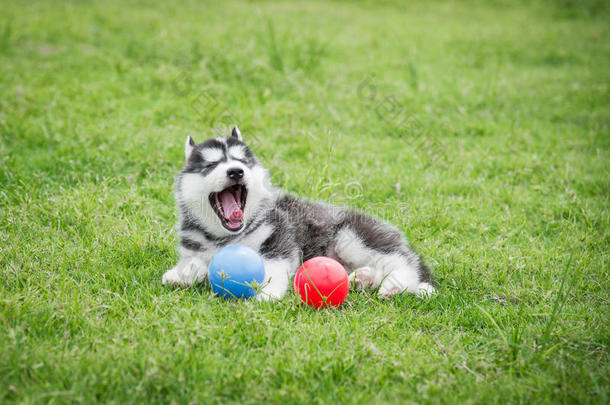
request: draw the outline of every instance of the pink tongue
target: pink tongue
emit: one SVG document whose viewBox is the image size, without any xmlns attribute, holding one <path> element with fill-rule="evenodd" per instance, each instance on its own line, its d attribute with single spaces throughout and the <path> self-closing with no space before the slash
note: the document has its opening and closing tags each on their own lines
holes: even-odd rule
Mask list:
<svg viewBox="0 0 610 405">
<path fill-rule="evenodd" d="M 243 212 L 239 208 L 238 203 L 233 195 L 230 191 L 223 191 L 220 197 L 224 215 L 227 220 L 234 221 L 238 221 L 242 220 L 243 216 Z"/>
<path fill-rule="evenodd" d="M 229 220 L 232 222 L 238 222 L 242 220 L 243 218 L 243 212 L 240 210 L 238 210 L 231 213 Z"/>
</svg>

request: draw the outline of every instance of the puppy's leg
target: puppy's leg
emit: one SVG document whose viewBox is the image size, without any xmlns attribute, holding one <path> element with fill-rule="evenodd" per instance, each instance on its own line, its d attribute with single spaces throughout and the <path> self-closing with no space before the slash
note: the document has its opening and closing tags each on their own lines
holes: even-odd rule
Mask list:
<svg viewBox="0 0 610 405">
<path fill-rule="evenodd" d="M 257 299 L 261 301 L 273 300 L 283 298 L 290 286 L 290 277 L 293 276 L 297 269 L 299 261 L 298 256 L 299 249 L 295 241 L 294 232 L 290 225 L 289 221 L 283 213 L 279 212 L 270 218 L 273 223 L 275 230 L 261 245 L 259 252 L 262 255 L 265 267 L 265 280 L 262 291 L 257 295 Z"/>
<path fill-rule="evenodd" d="M 162 278 L 162 283 L 165 285 L 181 286 L 186 287 L 194 283 L 201 283 L 205 278 L 208 271 L 208 266 L 201 259 L 194 257 L 184 257 L 179 260 L 176 266 L 166 272 Z"/>
<path fill-rule="evenodd" d="M 290 274 L 294 265 L 293 261 L 283 258 L 264 259 L 265 273 L 265 279 L 263 285 L 262 291 L 257 295 L 257 299 L 261 301 L 280 299 L 284 296 L 289 289 L 289 284 Z"/>
<path fill-rule="evenodd" d="M 425 297 L 433 294 L 435 290 L 429 282 L 421 280 L 418 266 L 422 264 L 412 261 L 400 254 L 390 255 L 378 259 L 379 268 L 383 278 L 378 291 L 379 296 L 387 298 L 404 291 L 412 293 L 422 297 Z"/>
<path fill-rule="evenodd" d="M 386 297 L 406 291 L 423 296 L 430 295 L 435 291 L 430 282 L 431 276 L 429 270 L 422 262 L 418 255 L 410 250 L 403 236 L 395 228 L 359 214 L 348 213 L 336 236 L 334 249 L 335 253 L 347 267 L 357 269 L 350 277 L 357 288 L 379 288 L 378 293 L 381 297 Z"/>
</svg>

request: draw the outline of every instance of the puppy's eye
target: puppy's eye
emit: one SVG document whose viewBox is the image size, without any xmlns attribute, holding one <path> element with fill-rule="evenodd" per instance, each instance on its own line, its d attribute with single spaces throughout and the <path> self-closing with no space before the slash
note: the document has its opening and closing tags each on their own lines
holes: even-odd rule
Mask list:
<svg viewBox="0 0 610 405">
<path fill-rule="evenodd" d="M 231 157 L 232 159 L 242 163 L 245 164 L 247 164 L 248 163 L 245 158 L 239 158 L 232 156 Z"/>
<path fill-rule="evenodd" d="M 207 162 L 203 164 L 203 169 L 201 170 L 206 170 L 210 169 L 214 167 L 219 163 L 217 162 Z"/>
</svg>

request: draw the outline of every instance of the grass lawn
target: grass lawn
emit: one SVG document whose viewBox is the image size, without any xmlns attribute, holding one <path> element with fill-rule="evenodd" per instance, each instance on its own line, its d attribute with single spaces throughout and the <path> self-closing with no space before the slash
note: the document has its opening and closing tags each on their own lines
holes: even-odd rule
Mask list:
<svg viewBox="0 0 610 405">
<path fill-rule="evenodd" d="M 189 403 L 518 403 L 609 403 L 610 103 L 610 14 L 602 2 L 426 2 L 372 1 L 232 2 L 110 1 L 105 3 L 3 0 L 0 11 L 0 403 Z M 318 311 L 302 307 L 294 295 L 276 303 L 226 302 L 214 298 L 208 285 L 187 289 L 163 288 L 160 276 L 177 262 L 173 178 L 183 163 L 183 143 L 188 133 L 198 141 L 227 132 L 235 122 L 280 187 L 294 193 L 349 206 L 384 218 L 398 226 L 434 270 L 439 293 L 427 301 L 406 294 L 384 302 L 370 293 L 351 293 L 342 308 Z"/>
</svg>

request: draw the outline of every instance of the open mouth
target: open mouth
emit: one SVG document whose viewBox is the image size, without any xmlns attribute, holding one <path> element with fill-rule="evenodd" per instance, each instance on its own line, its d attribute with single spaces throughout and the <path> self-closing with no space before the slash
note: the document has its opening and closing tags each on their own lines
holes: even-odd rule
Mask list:
<svg viewBox="0 0 610 405">
<path fill-rule="evenodd" d="M 243 213 L 245 206 L 247 194 L 247 188 L 239 183 L 228 187 L 219 192 L 211 193 L 209 197 L 210 203 L 216 213 L 220 219 L 223 226 L 230 231 L 239 231 L 244 225 Z"/>
</svg>

